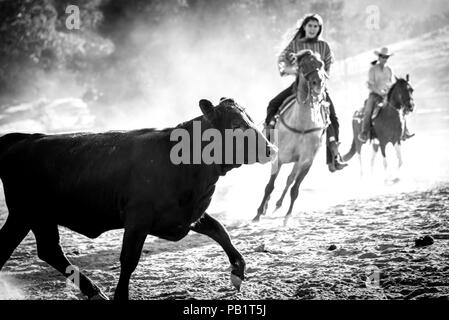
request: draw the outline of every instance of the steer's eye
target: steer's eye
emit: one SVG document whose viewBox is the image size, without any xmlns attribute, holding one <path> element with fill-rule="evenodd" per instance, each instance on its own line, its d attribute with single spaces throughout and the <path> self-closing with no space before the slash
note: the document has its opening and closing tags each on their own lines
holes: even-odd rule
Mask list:
<svg viewBox="0 0 449 320">
<path fill-rule="evenodd" d="M 235 130 L 235 129 L 239 129 L 241 126 L 241 122 L 238 120 L 233 120 L 231 123 L 231 128 Z"/>
</svg>

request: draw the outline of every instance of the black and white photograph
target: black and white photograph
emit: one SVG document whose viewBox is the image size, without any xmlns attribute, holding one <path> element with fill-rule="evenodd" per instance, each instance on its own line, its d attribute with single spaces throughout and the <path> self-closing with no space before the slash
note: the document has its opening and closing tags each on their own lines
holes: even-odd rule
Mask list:
<svg viewBox="0 0 449 320">
<path fill-rule="evenodd" d="M 285 301 L 449 300 L 449 2 L 445 0 L 7 0 L 0 0 L 0 300 L 146 300 L 178 303 L 172 312 L 182 318 L 236 316 L 271 319 L 275 314 L 268 304 Z"/>
</svg>

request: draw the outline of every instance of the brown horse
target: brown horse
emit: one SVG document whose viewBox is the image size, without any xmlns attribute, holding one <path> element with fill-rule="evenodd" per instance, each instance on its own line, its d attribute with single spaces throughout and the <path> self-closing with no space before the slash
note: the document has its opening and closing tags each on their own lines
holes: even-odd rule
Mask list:
<svg viewBox="0 0 449 320">
<path fill-rule="evenodd" d="M 373 121 L 370 140 L 373 146 L 373 155 L 371 161 L 371 168 L 373 167 L 376 154 L 380 148 L 383 160 L 385 170 L 387 173 L 388 165 L 386 155 L 386 146 L 390 143 L 394 146 L 398 160 L 399 169 L 403 164 L 401 150 L 401 138 L 404 131 L 404 115 L 414 111 L 413 89 L 410 83 L 409 75 L 404 79 L 396 78 L 396 82 L 389 90 L 387 97 L 386 105 L 380 109 L 378 115 Z M 343 161 L 349 161 L 357 152 L 360 162 L 360 174 L 363 175 L 361 151 L 363 143 L 357 138 L 361 130 L 361 112 L 357 110 L 354 115 L 352 124 L 353 128 L 353 140 L 350 151 L 343 157 Z M 397 182 L 399 178 L 394 178 L 392 182 Z"/>
<path fill-rule="evenodd" d="M 284 220 L 285 225 L 291 215 L 295 200 L 297 199 L 300 185 L 312 166 L 315 157 L 321 145 L 323 136 L 328 124 L 328 117 L 326 113 L 325 90 L 325 81 L 327 76 L 323 68 L 324 64 L 318 55 L 309 50 L 297 53 L 297 63 L 298 71 L 296 81 L 297 86 L 295 98 L 284 108 L 274 129 L 275 144 L 279 149 L 278 155 L 272 163 L 271 176 L 266 188 L 263 199 L 256 216 L 253 220 L 255 222 L 259 221 L 261 216 L 266 214 L 269 199 L 274 187 L 275 181 L 283 164 L 295 163 L 292 171 L 287 180 L 287 184 L 281 197 L 277 203 L 277 208 L 281 207 L 284 198 L 290 186 L 294 183 L 290 191 L 291 199 L 290 206 Z"/>
</svg>

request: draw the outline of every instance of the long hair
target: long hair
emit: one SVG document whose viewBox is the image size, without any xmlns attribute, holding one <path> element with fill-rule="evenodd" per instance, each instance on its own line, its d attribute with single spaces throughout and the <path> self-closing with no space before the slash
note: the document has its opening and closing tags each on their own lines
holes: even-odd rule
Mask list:
<svg viewBox="0 0 449 320">
<path fill-rule="evenodd" d="M 314 40 L 319 40 L 323 31 L 323 21 L 322 17 L 318 14 L 314 14 L 306 14 L 302 19 L 298 20 L 296 26 L 291 28 L 287 30 L 283 37 L 282 43 L 279 50 L 284 50 L 288 45 L 293 40 L 298 37 L 301 39 L 305 38 L 306 34 L 305 30 L 305 26 L 311 21 L 315 21 L 319 23 L 320 28 L 315 39 Z"/>
</svg>

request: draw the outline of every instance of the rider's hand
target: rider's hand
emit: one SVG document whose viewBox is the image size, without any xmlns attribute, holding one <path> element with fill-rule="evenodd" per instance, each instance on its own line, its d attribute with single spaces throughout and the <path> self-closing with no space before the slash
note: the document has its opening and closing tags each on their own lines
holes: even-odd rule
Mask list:
<svg viewBox="0 0 449 320">
<path fill-rule="evenodd" d="M 296 66 L 286 66 L 284 69 L 284 73 L 288 75 L 296 75 L 298 72 L 298 70 Z"/>
<path fill-rule="evenodd" d="M 294 53 L 290 53 L 289 56 L 290 60 L 292 64 L 297 64 L 297 55 Z"/>
</svg>

